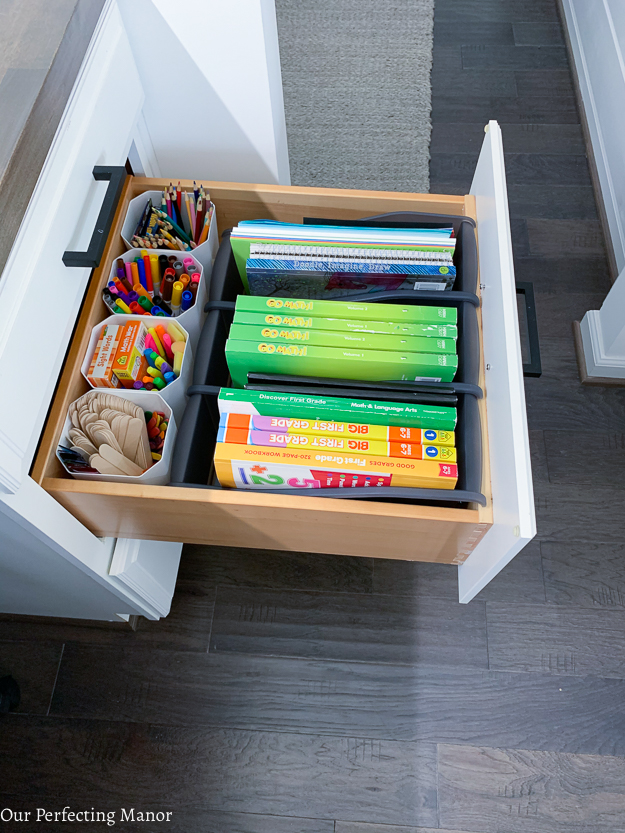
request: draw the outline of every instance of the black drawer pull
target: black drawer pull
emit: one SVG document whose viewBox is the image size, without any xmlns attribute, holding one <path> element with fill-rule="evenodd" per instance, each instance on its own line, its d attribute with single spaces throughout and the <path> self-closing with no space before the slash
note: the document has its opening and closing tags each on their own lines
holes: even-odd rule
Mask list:
<svg viewBox="0 0 625 833">
<path fill-rule="evenodd" d="M 65 251 L 62 257 L 63 263 L 69 267 L 85 267 L 94 268 L 99 266 L 113 221 L 127 173 L 124 166 L 93 166 L 93 179 L 100 181 L 110 181 L 104 198 L 87 251 Z"/>
<path fill-rule="evenodd" d="M 524 299 L 525 304 L 527 328 L 530 358 L 529 362 L 523 364 L 523 372 L 525 377 L 540 377 L 542 373 L 540 350 L 534 293 L 533 288 L 533 283 L 529 282 L 516 282 L 516 289 L 517 295 L 522 295 Z"/>
</svg>

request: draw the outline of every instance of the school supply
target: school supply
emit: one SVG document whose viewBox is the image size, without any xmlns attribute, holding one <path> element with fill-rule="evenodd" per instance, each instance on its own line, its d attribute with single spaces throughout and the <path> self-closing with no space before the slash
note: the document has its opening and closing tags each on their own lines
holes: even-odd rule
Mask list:
<svg viewBox="0 0 625 833">
<path fill-rule="evenodd" d="M 186 333 L 172 321 L 162 318 L 163 324 L 153 327 L 154 318 L 146 319 L 135 319 L 123 324 L 106 324 L 100 336 L 86 377 L 93 387 L 123 387 L 136 390 L 161 390 L 174 381 L 180 375 L 187 339 Z"/>
<path fill-rule="evenodd" d="M 342 422 L 386 426 L 395 426 L 428 429 L 439 431 L 454 431 L 457 419 L 456 408 L 342 397 L 304 395 L 295 392 L 289 393 L 264 390 L 260 391 L 221 388 L 218 398 L 218 406 L 221 415 L 230 413 Z"/>
<path fill-rule="evenodd" d="M 232 230 L 230 241 L 237 266 L 245 287 L 249 288 L 246 267 L 246 262 L 250 256 L 250 246 L 265 244 L 287 246 L 313 246 L 317 248 L 388 249 L 452 254 L 455 247 L 452 229 L 406 229 L 363 227 L 351 227 L 293 224 L 267 220 L 242 221 Z"/>
<path fill-rule="evenodd" d="M 269 325 L 283 329 L 292 328 L 311 330 L 327 330 L 335 332 L 356 332 L 411 336 L 417 337 L 424 336 L 437 338 L 458 339 L 458 327 L 454 324 L 432 324 L 421 323 L 417 324 L 397 323 L 390 321 L 370 321 L 354 319 L 330 318 L 313 317 L 305 314 L 300 315 L 281 310 L 276 312 L 248 312 L 238 308 L 235 315 L 235 323 L 259 326 Z"/>
<path fill-rule="evenodd" d="M 388 350 L 363 350 L 355 348 L 342 348 L 320 347 L 296 344 L 278 344 L 267 341 L 260 342 L 242 341 L 229 338 L 226 344 L 226 357 L 234 387 L 245 387 L 248 372 L 268 372 L 288 375 L 315 376 L 373 381 L 400 380 L 412 380 L 453 381 L 458 365 L 457 356 L 448 354 L 413 353 Z"/>
<path fill-rule="evenodd" d="M 416 324 L 439 324 L 457 325 L 457 309 L 453 307 L 439 307 L 405 304 L 365 304 L 360 302 L 273 298 L 239 295 L 236 300 L 236 312 L 244 312 L 286 315 L 331 319 L 346 319 L 364 321 L 388 321 L 397 323 Z"/>
<path fill-rule="evenodd" d="M 216 475 L 222 487 L 245 489 L 282 489 L 365 488 L 373 486 L 443 489 L 454 489 L 457 482 L 458 474 L 456 463 L 363 455 L 358 453 L 323 450 L 318 451 L 261 447 L 217 442 L 214 459 Z"/>
<path fill-rule="evenodd" d="M 155 462 L 150 445 L 149 430 L 146 424 L 148 416 L 143 409 L 126 399 L 110 394 L 91 391 L 70 405 L 69 414 L 72 426 L 68 432 L 73 458 L 68 455 L 66 447 L 61 446 L 61 458 L 69 471 L 84 472 L 88 469 L 107 475 L 139 476 Z M 164 438 L 168 426 L 163 413 L 153 424 L 159 426 L 158 439 Z M 153 414 L 149 413 L 149 420 L 153 420 Z M 82 466 L 77 459 L 78 455 L 82 460 Z M 155 443 L 155 448 L 163 446 Z"/>
<path fill-rule="evenodd" d="M 444 431 L 401 426 L 339 422 L 327 420 L 292 418 L 229 412 L 223 412 L 220 417 L 219 429 L 242 431 L 246 433 L 250 431 L 290 433 L 326 437 L 353 437 L 386 442 L 410 442 L 417 445 L 427 445 L 455 447 L 455 435 L 453 431 Z"/>
<path fill-rule="evenodd" d="M 154 206 L 152 199 L 148 199 L 146 206 L 134 230 L 131 241 L 132 247 L 159 249 L 167 248 L 182 251 L 190 251 L 207 240 L 211 221 L 214 214 L 214 206 L 203 186 L 196 187 L 195 182 L 193 192 L 183 191 L 179 182 L 177 186 L 172 184 L 162 192 L 160 205 Z"/>
<path fill-rule="evenodd" d="M 134 382 L 145 375 L 147 364 L 143 354 L 147 332 L 146 328 L 140 320 L 133 320 L 123 325 L 119 339 L 119 343 L 112 367 L 112 371 L 124 387 L 131 387 Z"/>
<path fill-rule="evenodd" d="M 172 317 L 186 311 L 195 305 L 201 275 L 198 262 L 192 257 L 188 257 L 181 261 L 174 259 L 174 263 L 171 267 L 166 256 L 151 254 L 144 248 L 139 254 L 126 261 L 119 257 L 116 262 L 116 268 L 102 294 L 103 300 L 108 309 L 115 314 L 129 314 Z M 192 295 L 185 298 L 185 303 L 180 299 L 173 310 L 171 304 L 173 286 L 178 281 L 182 284 L 181 296 L 186 286 L 190 286 L 194 277 L 197 282 Z"/>
<path fill-rule="evenodd" d="M 246 273 L 251 295 L 311 298 L 345 297 L 349 295 L 403 289 L 425 289 L 440 291 L 453 288 L 456 272 L 451 255 L 446 252 L 408 252 L 393 250 L 328 247 L 285 246 L 252 244 L 246 264 Z"/>
<path fill-rule="evenodd" d="M 283 344 L 301 344 L 326 347 L 354 347 L 369 350 L 407 351 L 415 353 L 456 353 L 456 339 L 446 339 L 423 336 L 408 336 L 358 332 L 334 332 L 330 330 L 317 330 L 248 325 L 239 323 L 236 316 L 229 332 L 229 338 L 238 340 L 260 342 L 264 341 Z"/>
<path fill-rule="evenodd" d="M 120 387 L 120 381 L 113 372 L 113 365 L 119 344 L 122 327 L 118 325 L 110 324 L 104 327 L 98 341 L 87 375 L 87 379 L 93 388 L 113 388 Z"/>
<path fill-rule="evenodd" d="M 456 449 L 451 447 L 425 446 L 407 442 L 390 442 L 355 436 L 323 436 L 312 434 L 300 434 L 288 432 L 248 430 L 237 428 L 219 427 L 217 441 L 222 442 L 254 446 L 306 449 L 313 451 L 324 449 L 378 456 L 417 459 L 438 459 L 456 463 Z"/>
</svg>

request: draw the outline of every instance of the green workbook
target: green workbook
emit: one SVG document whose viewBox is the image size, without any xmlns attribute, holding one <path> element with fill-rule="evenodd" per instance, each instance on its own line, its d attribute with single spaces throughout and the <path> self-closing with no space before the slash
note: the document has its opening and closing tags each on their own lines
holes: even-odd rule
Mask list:
<svg viewBox="0 0 625 833">
<path fill-rule="evenodd" d="M 368 381 L 453 381 L 458 365 L 457 355 L 449 354 L 432 354 L 344 348 L 318 347 L 291 343 L 285 344 L 266 341 L 260 342 L 242 341 L 229 338 L 226 344 L 226 357 L 234 387 L 242 387 L 247 384 L 247 373 L 259 373 L 310 376 Z"/>
<path fill-rule="evenodd" d="M 231 327 L 229 335 L 230 339 L 259 342 L 266 341 L 275 343 L 305 345 L 322 347 L 353 348 L 368 350 L 377 350 L 418 353 L 456 353 L 456 341 L 452 339 L 422 337 L 407 337 L 400 335 L 375 334 L 358 332 L 341 333 L 329 331 L 284 328 L 280 326 L 255 326 L 237 323 L 236 318 Z"/>
<path fill-rule="evenodd" d="M 245 312 L 291 314 L 313 317 L 366 320 L 378 321 L 385 320 L 401 323 L 457 324 L 457 309 L 453 307 L 427 306 L 406 304 L 362 303 L 358 302 L 276 298 L 271 297 L 238 295 L 236 302 L 236 312 Z"/>
<path fill-rule="evenodd" d="M 333 397 L 304 395 L 296 393 L 281 393 L 270 391 L 237 390 L 222 388 L 219 394 L 218 403 L 220 414 L 229 413 L 250 414 L 298 419 L 314 419 L 361 424 L 383 425 L 451 431 L 455 430 L 457 419 L 456 408 L 450 407 Z"/>
<path fill-rule="evenodd" d="M 358 332 L 413 336 L 425 336 L 438 338 L 457 339 L 459 330 L 455 324 L 418 324 L 398 323 L 383 321 L 364 321 L 356 319 L 322 318 L 286 313 L 265 313 L 236 311 L 234 319 L 235 323 L 260 326 L 271 325 L 279 326 L 283 328 L 291 328 L 317 330 L 327 330 L 337 332 Z"/>
</svg>

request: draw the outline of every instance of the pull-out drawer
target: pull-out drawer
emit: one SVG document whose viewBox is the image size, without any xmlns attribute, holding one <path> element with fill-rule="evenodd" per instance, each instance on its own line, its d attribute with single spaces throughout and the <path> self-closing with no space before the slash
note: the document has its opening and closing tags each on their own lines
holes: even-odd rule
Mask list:
<svg viewBox="0 0 625 833">
<path fill-rule="evenodd" d="M 497 499 L 491 493 L 491 466 L 497 446 L 490 441 L 488 415 L 489 395 L 483 351 L 481 355 L 480 384 L 488 393 L 480 402 L 484 461 L 481 490 L 487 505 L 470 504 L 465 508 L 351 500 L 195 488 L 140 486 L 72 480 L 62 469 L 54 454 L 70 402 L 88 389 L 79 371 L 92 327 L 107 314 L 100 297 L 112 259 L 125 249 L 119 234 L 129 200 L 144 192 L 162 188 L 166 181 L 128 177 L 100 267 L 93 273 L 31 475 L 56 499 L 96 534 L 122 537 L 381 557 L 463 564 L 493 525 Z M 243 220 L 261 217 L 300 223 L 306 215 L 349 220 L 383 213 L 412 211 L 470 216 L 478 221 L 478 249 L 481 245 L 479 195 L 445 196 L 211 182 L 206 184 L 216 207 L 219 233 Z M 520 377 L 513 380 L 514 397 L 498 395 L 497 412 L 513 424 L 518 418 L 518 389 L 522 379 L 518 340 L 514 293 L 505 291 L 490 314 L 501 319 L 485 341 L 492 341 L 498 331 L 508 342 L 510 372 Z M 490 238 L 488 263 L 489 273 L 485 275 L 480 251 L 481 283 L 514 280 L 512 275 L 500 275 L 493 241 L 510 241 L 508 220 L 500 205 L 485 226 Z M 515 441 L 521 444 L 520 453 L 527 456 L 527 432 L 523 413 Z M 522 544 L 532 537 L 533 504 L 527 526 L 516 536 Z M 503 304 L 510 306 L 505 315 L 496 310 Z M 488 205 L 484 203 L 481 214 L 486 217 Z M 483 323 L 478 315 L 481 343 Z"/>
</svg>

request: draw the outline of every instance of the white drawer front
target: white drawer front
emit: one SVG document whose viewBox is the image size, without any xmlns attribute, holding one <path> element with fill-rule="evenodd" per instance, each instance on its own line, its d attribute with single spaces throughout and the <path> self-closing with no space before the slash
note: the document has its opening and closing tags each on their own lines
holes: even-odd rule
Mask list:
<svg viewBox="0 0 625 833">
<path fill-rule="evenodd" d="M 14 492 L 29 468 L 90 274 L 89 268 L 66 268 L 61 260 L 65 249 L 86 250 L 107 184 L 93 181 L 93 165 L 124 165 L 143 98 L 143 91 L 117 5 L 111 0 L 103 12 L 0 282 L 0 397 L 4 406 L 0 409 L 0 491 Z"/>
<path fill-rule="evenodd" d="M 490 121 L 470 191 L 476 198 L 478 225 L 480 281 L 484 288 L 482 292 L 482 316 L 484 356 L 487 367 L 486 374 L 487 413 L 494 523 L 459 570 L 459 601 L 468 602 L 536 535 L 536 526 L 518 316 L 501 130 L 496 121 Z"/>
</svg>

